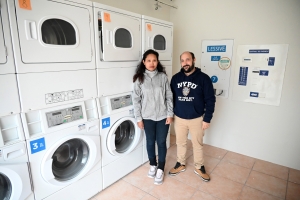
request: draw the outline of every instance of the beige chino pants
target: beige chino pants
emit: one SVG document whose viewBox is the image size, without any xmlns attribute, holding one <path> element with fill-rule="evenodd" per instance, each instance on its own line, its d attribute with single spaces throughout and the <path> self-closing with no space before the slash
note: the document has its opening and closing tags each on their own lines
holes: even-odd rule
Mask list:
<svg viewBox="0 0 300 200">
<path fill-rule="evenodd" d="M 200 169 L 203 164 L 204 166 L 203 149 L 203 140 L 204 132 L 202 128 L 203 117 L 201 117 L 193 119 L 183 119 L 176 116 L 175 115 L 174 122 L 174 127 L 176 135 L 177 153 L 177 162 L 179 162 L 183 165 L 187 164 L 186 163 L 187 141 L 189 132 L 191 135 L 191 139 L 193 147 L 194 163 L 194 165 L 196 169 Z"/>
</svg>

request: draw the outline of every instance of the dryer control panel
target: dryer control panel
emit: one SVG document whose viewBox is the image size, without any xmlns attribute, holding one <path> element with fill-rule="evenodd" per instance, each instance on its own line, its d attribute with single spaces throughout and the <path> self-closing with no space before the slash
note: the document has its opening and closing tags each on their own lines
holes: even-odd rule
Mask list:
<svg viewBox="0 0 300 200">
<path fill-rule="evenodd" d="M 46 116 L 49 128 L 55 126 L 56 126 L 74 121 L 78 120 L 83 119 L 83 115 L 82 108 L 81 106 L 74 106 L 76 107 L 72 107 L 54 111 L 46 113 Z"/>
<path fill-rule="evenodd" d="M 113 98 L 110 99 L 111 103 L 111 107 L 113 111 L 114 110 L 125 107 L 130 106 L 134 105 L 133 104 L 132 101 L 132 96 L 130 95 L 124 95 L 126 96 L 122 96 Z"/>
</svg>

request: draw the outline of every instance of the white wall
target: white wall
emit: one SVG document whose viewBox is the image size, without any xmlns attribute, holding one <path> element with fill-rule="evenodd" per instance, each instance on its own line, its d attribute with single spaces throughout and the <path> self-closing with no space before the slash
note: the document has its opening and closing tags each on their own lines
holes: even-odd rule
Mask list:
<svg viewBox="0 0 300 200">
<path fill-rule="evenodd" d="M 205 138 L 205 143 L 235 152 L 300 170 L 300 72 L 300 0 L 241 0 L 175 0 L 174 4 L 178 6 L 178 9 L 170 9 L 170 19 L 174 24 L 174 43 L 173 74 L 179 71 L 180 67 L 179 60 L 179 55 L 184 51 L 189 50 L 195 53 L 197 60 L 196 65 L 200 67 L 201 53 L 201 41 L 205 39 L 234 39 L 234 50 L 232 67 L 235 67 L 236 50 L 238 45 L 269 44 L 289 44 L 289 49 L 284 81 L 281 98 L 281 102 L 279 106 L 270 106 L 258 104 L 246 103 L 232 100 L 232 93 L 233 77 L 234 70 L 231 71 L 230 90 L 228 99 L 217 98 L 216 109 L 210 128 L 206 133 Z"/>
<path fill-rule="evenodd" d="M 155 1 L 153 0 L 91 0 L 91 1 L 100 3 L 111 6 L 129 11 L 140 14 L 149 16 L 168 21 L 170 21 L 170 8 L 167 6 L 161 5 L 161 7 L 157 10 L 155 10 Z"/>
</svg>

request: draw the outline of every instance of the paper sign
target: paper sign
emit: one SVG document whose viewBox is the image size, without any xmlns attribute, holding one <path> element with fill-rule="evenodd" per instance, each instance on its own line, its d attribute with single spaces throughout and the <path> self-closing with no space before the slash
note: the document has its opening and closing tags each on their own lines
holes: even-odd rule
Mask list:
<svg viewBox="0 0 300 200">
<path fill-rule="evenodd" d="M 147 24 L 147 29 L 148 31 L 152 31 L 152 27 L 151 24 Z"/>
<path fill-rule="evenodd" d="M 102 119 L 102 129 L 109 127 L 110 127 L 110 117 Z"/>
<path fill-rule="evenodd" d="M 32 154 L 42 151 L 46 149 L 45 140 L 45 138 L 41 138 L 39 139 L 35 139 L 37 140 L 30 141 L 31 154 Z"/>
<path fill-rule="evenodd" d="M 19 7 L 23 9 L 31 10 L 32 9 L 31 6 L 31 0 L 19 0 Z"/>
<path fill-rule="evenodd" d="M 110 15 L 109 13 L 104 13 L 104 21 L 107 22 L 111 22 Z"/>
</svg>

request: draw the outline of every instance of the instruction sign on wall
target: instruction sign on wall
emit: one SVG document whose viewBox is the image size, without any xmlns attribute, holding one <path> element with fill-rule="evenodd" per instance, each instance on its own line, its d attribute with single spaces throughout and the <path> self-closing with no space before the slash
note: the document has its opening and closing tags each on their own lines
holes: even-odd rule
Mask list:
<svg viewBox="0 0 300 200">
<path fill-rule="evenodd" d="M 233 47 L 233 40 L 202 40 L 202 51 L 201 66 L 201 70 L 205 73 L 210 76 L 214 87 L 216 97 L 228 98 L 229 84 L 230 79 L 231 63 Z"/>
<path fill-rule="evenodd" d="M 275 44 L 273 45 L 239 45 L 237 51 L 237 57 L 235 71 L 233 93 L 233 99 L 241 101 L 248 102 L 278 106 L 280 102 L 282 88 L 288 50 L 288 44 Z"/>
</svg>

